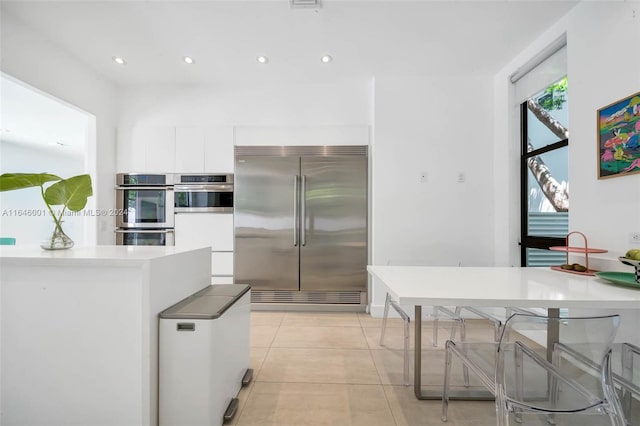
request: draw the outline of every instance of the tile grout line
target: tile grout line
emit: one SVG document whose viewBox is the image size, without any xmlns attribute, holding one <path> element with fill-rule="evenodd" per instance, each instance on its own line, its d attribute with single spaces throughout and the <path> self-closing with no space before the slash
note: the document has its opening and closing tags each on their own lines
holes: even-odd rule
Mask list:
<svg viewBox="0 0 640 426">
<path fill-rule="evenodd" d="M 382 383 L 382 378 L 380 374 L 380 371 L 373 355 L 371 345 L 370 345 L 365 332 L 364 327 L 361 327 L 362 333 L 369 348 L 369 353 L 380 382 L 380 386 L 383 395 L 387 404 L 387 407 L 390 413 L 395 425 L 394 426 L 398 425 L 397 419 L 386 392 L 383 384 Z"/>
<path fill-rule="evenodd" d="M 267 350 L 260 364 L 259 371 L 253 378 L 252 382 L 251 387 L 248 391 L 246 396 L 246 400 L 238 413 L 238 417 L 235 422 L 233 422 L 231 426 L 239 425 L 243 415 L 246 407 L 252 395 L 256 385 L 259 382 L 258 377 L 259 373 L 261 372 L 265 362 L 271 350 L 273 342 L 277 334 L 284 319 L 284 314 L 278 324 L 272 340 L 267 348 Z M 250 351 L 252 349 L 250 346 Z"/>
</svg>

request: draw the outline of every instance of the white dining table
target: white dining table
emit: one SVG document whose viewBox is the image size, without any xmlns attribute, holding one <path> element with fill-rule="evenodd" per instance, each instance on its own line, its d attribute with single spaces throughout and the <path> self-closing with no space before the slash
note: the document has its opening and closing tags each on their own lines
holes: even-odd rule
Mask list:
<svg viewBox="0 0 640 426">
<path fill-rule="evenodd" d="M 558 317 L 560 308 L 627 309 L 640 309 L 640 289 L 614 285 L 597 277 L 555 271 L 548 268 L 506 267 L 442 267 L 420 266 L 389 266 L 369 265 L 367 269 L 371 276 L 377 278 L 396 302 L 401 305 L 414 305 L 415 313 L 414 319 L 415 325 L 414 392 L 417 399 L 441 399 L 441 393 L 423 392 L 421 380 L 422 350 L 421 340 L 422 306 L 520 307 L 525 308 L 546 308 L 549 317 Z M 452 395 L 452 399 L 486 399 L 486 395 L 461 391 Z M 557 338 L 557 329 L 547 332 L 548 352 Z"/>
</svg>

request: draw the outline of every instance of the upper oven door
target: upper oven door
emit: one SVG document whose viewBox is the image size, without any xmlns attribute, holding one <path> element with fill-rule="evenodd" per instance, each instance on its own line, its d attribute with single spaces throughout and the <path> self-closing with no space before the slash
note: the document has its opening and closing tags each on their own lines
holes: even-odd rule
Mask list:
<svg viewBox="0 0 640 426">
<path fill-rule="evenodd" d="M 192 184 L 188 185 L 175 185 L 175 213 L 196 212 L 233 213 L 233 185 L 222 184 L 210 185 L 197 185 Z"/>
<path fill-rule="evenodd" d="M 174 228 L 174 192 L 172 187 L 160 186 L 120 186 L 116 188 L 116 202 L 118 213 L 116 217 L 116 226 L 120 228 Z"/>
</svg>

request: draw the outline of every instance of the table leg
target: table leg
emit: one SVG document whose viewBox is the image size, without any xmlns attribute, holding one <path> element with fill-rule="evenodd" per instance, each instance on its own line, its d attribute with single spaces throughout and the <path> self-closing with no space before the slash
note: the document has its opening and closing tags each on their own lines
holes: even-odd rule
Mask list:
<svg viewBox="0 0 640 426">
<path fill-rule="evenodd" d="M 422 306 L 418 305 L 415 305 L 414 328 L 415 328 L 414 359 L 414 390 L 415 396 L 419 399 L 423 399 L 421 384 L 421 338 L 422 334 L 421 330 L 422 316 Z"/>
<path fill-rule="evenodd" d="M 553 350 L 554 344 L 559 341 L 559 321 L 548 321 L 547 338 L 547 361 L 552 363 Z M 561 316 L 559 315 L 560 309 L 558 308 L 547 308 L 547 316 L 550 318 L 558 318 Z"/>
<path fill-rule="evenodd" d="M 442 389 L 435 391 L 423 391 L 421 382 L 422 346 L 421 332 L 422 324 L 422 306 L 415 305 L 414 325 L 415 331 L 414 358 L 414 393 L 417 399 L 422 400 L 442 400 Z M 490 392 L 481 390 L 463 390 L 459 391 L 449 391 L 449 400 L 494 400 L 495 398 Z M 444 364 L 442 368 L 444 372 Z"/>
</svg>

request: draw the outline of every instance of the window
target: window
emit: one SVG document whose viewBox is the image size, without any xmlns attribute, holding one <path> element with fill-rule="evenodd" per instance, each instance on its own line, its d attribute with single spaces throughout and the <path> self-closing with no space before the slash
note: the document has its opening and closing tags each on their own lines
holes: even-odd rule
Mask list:
<svg viewBox="0 0 640 426">
<path fill-rule="evenodd" d="M 565 263 L 566 253 L 548 251 L 549 246 L 565 246 L 565 237 L 568 231 L 569 195 L 568 162 L 568 78 L 564 77 L 550 85 L 544 90 L 526 99 L 520 106 L 521 132 L 521 266 L 547 266 Z"/>
</svg>

